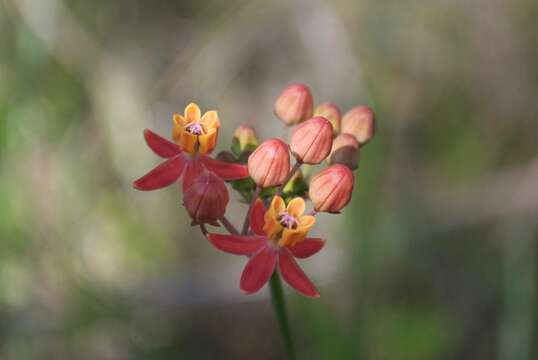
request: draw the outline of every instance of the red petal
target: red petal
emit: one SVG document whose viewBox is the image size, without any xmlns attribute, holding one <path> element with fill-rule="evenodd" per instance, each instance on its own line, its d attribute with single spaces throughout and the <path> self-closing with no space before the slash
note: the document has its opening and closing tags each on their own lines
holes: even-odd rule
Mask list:
<svg viewBox="0 0 538 360">
<path fill-rule="evenodd" d="M 190 186 L 194 181 L 196 177 L 200 175 L 204 170 L 204 169 L 201 163 L 197 160 L 188 159 L 188 164 L 183 177 L 183 192 L 185 192 Z"/>
<path fill-rule="evenodd" d="M 252 257 L 248 262 L 243 271 L 240 282 L 240 287 L 245 293 L 250 294 L 257 291 L 266 284 L 273 273 L 276 265 L 277 259 L 275 252 L 268 247 L 265 247 Z"/>
<path fill-rule="evenodd" d="M 232 254 L 241 255 L 251 255 L 259 251 L 262 246 L 264 246 L 265 238 L 256 236 L 245 236 L 227 235 L 211 233 L 207 237 L 210 242 L 218 249 Z"/>
<path fill-rule="evenodd" d="M 177 156 L 167 160 L 133 183 L 134 188 L 144 191 L 153 190 L 168 186 L 172 184 L 180 177 L 185 165 L 184 157 Z"/>
<path fill-rule="evenodd" d="M 179 147 L 175 144 L 148 129 L 144 129 L 144 137 L 148 146 L 151 148 L 154 153 L 161 157 L 165 158 L 169 158 L 179 154 L 181 151 Z"/>
<path fill-rule="evenodd" d="M 212 171 L 224 180 L 235 180 L 245 178 L 249 176 L 247 166 L 241 164 L 231 163 L 223 162 L 225 161 L 216 160 L 206 156 L 204 156 L 199 159 L 201 160 L 208 170 Z"/>
<path fill-rule="evenodd" d="M 250 225 L 253 231 L 258 235 L 265 235 L 263 230 L 264 222 L 264 215 L 266 211 L 265 207 L 261 199 L 257 199 L 252 209 L 250 217 Z"/>
<path fill-rule="evenodd" d="M 325 240 L 316 238 L 305 238 L 304 240 L 297 243 L 292 247 L 289 247 L 289 249 L 294 256 L 298 258 L 306 258 L 311 256 L 315 254 L 321 250 L 325 244 Z"/>
<path fill-rule="evenodd" d="M 318 291 L 301 269 L 296 262 L 291 254 L 287 249 L 284 249 L 280 252 L 278 261 L 279 269 L 284 279 L 290 286 L 294 288 L 302 294 L 306 296 L 316 298 L 320 296 Z"/>
</svg>

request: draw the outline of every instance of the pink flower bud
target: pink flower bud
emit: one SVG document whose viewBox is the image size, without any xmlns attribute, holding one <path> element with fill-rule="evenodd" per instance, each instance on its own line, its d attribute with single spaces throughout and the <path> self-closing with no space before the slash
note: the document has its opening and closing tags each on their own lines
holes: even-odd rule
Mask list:
<svg viewBox="0 0 538 360">
<path fill-rule="evenodd" d="M 331 123 L 326 118 L 319 116 L 310 119 L 302 123 L 294 129 L 291 137 L 290 146 L 291 151 L 298 161 L 309 164 L 317 164 L 324 160 L 329 154 L 331 150 L 333 137 L 333 131 Z"/>
<path fill-rule="evenodd" d="M 352 195 L 354 184 L 354 177 L 352 172 L 347 166 L 336 164 L 325 169 L 311 179 L 309 191 L 309 196 L 313 203 L 316 211 L 325 212 L 338 212 L 348 204 Z"/>
<path fill-rule="evenodd" d="M 184 205 L 193 221 L 194 224 L 210 223 L 211 224 L 218 224 L 217 221 L 224 216 L 226 207 L 228 203 L 229 199 L 228 191 L 223 180 L 214 173 L 210 171 L 205 171 L 195 178 L 193 182 L 185 192 L 183 198 Z"/>
<path fill-rule="evenodd" d="M 314 116 L 320 116 L 324 117 L 329 120 L 333 128 L 333 132 L 336 136 L 340 131 L 341 125 L 341 113 L 339 109 L 336 105 L 332 103 L 327 102 L 321 104 L 317 106 L 314 112 Z"/>
<path fill-rule="evenodd" d="M 269 187 L 282 184 L 286 178 L 290 170 L 290 163 L 288 147 L 282 140 L 276 138 L 272 138 L 267 140 L 257 147 L 255 151 L 248 158 L 248 173 L 258 186 L 265 187 Z"/>
<path fill-rule="evenodd" d="M 239 147 L 241 151 L 251 150 L 257 147 L 258 141 L 255 130 L 250 126 L 246 125 L 242 125 L 236 129 L 233 136 L 238 141 Z"/>
<path fill-rule="evenodd" d="M 353 135 L 362 146 L 372 139 L 375 134 L 375 115 L 371 108 L 364 106 L 357 106 L 346 113 L 342 120 L 342 133 L 347 133 Z"/>
<path fill-rule="evenodd" d="M 329 164 L 341 164 L 345 165 L 351 169 L 351 170 L 355 170 L 358 166 L 359 158 L 359 144 L 355 137 L 349 134 L 344 133 L 339 135 L 333 140 L 333 144 L 330 156 L 329 157 Z"/>
<path fill-rule="evenodd" d="M 289 85 L 283 90 L 276 101 L 274 110 L 277 117 L 288 125 L 293 125 L 301 122 L 311 117 L 313 112 L 313 99 L 309 89 L 306 85 L 299 83 Z"/>
</svg>

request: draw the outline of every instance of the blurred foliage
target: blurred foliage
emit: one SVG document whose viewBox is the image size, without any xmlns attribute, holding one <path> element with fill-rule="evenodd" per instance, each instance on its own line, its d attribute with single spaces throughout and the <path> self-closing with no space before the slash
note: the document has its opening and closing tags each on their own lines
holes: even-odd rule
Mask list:
<svg viewBox="0 0 538 360">
<path fill-rule="evenodd" d="M 333 101 L 345 111 L 358 103 L 374 107 L 379 123 L 378 136 L 362 151 L 353 203 L 339 216 L 322 214 L 315 235 L 329 239 L 325 251 L 303 264 L 323 293 L 316 302 L 289 292 L 290 313 L 301 359 L 536 359 L 538 355 L 538 235 L 537 230 L 538 189 L 538 101 L 538 2 L 530 0 L 500 1 L 296 1 L 167 1 L 1 0 L 0 11 L 0 359 L 280 359 L 282 355 L 267 292 L 249 298 L 237 288 L 242 260 L 214 251 L 188 223 L 178 187 L 150 193 L 134 192 L 130 183 L 159 161 L 145 146 L 141 134 L 145 126 L 167 136 L 171 129 L 170 115 L 192 100 L 219 111 L 222 122 L 219 149 L 229 149 L 234 128 L 247 121 L 256 127 L 261 139 L 281 134 L 281 126 L 272 114 L 272 103 L 284 85 L 297 80 L 310 84 L 316 102 Z M 231 205 L 231 220 L 239 225 L 244 204 Z M 305 170 L 306 179 L 320 168 Z"/>
</svg>

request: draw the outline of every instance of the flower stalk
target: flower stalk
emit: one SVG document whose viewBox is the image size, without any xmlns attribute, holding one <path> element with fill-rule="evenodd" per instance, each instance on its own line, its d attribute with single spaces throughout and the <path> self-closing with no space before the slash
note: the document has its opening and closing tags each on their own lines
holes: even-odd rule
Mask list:
<svg viewBox="0 0 538 360">
<path fill-rule="evenodd" d="M 286 308 L 282 285 L 278 272 L 274 272 L 270 280 L 270 286 L 272 301 L 274 308 L 285 352 L 288 360 L 292 360 L 296 359 L 294 346 L 291 334 Z"/>
<path fill-rule="evenodd" d="M 283 183 L 280 185 L 277 191 L 276 195 L 280 196 L 282 193 L 287 184 L 296 172 L 299 170 L 303 163 L 302 162 L 297 160 L 297 161 L 290 171 Z"/>
<path fill-rule="evenodd" d="M 227 216 L 223 216 L 220 220 L 220 223 L 227 229 L 230 234 L 235 235 L 239 235 L 239 232 L 235 227 L 226 217 Z"/>
</svg>

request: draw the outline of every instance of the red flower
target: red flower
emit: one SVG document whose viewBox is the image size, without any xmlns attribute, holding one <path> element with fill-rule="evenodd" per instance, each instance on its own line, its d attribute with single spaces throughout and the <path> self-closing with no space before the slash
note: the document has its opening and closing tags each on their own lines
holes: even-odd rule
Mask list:
<svg viewBox="0 0 538 360">
<path fill-rule="evenodd" d="M 145 175 L 134 182 L 133 185 L 138 190 L 146 191 L 159 189 L 170 185 L 174 183 L 183 175 L 183 189 L 184 191 L 191 185 L 194 180 L 204 169 L 204 168 L 213 172 L 224 180 L 234 180 L 248 177 L 248 171 L 245 165 L 224 162 L 210 158 L 206 155 L 198 154 L 192 156 L 188 153 L 185 153 L 179 146 L 155 133 L 148 129 L 146 129 L 143 134 L 147 144 L 156 155 L 168 159 Z"/>
<path fill-rule="evenodd" d="M 302 294 L 309 297 L 319 297 L 319 292 L 304 273 L 296 262 L 294 258 L 307 258 L 318 252 L 325 244 L 324 240 L 316 238 L 305 238 L 306 234 L 315 221 L 312 216 L 304 215 L 304 201 L 301 197 L 293 199 L 286 207 L 282 198 L 275 196 L 268 211 L 266 211 L 262 201 L 258 199 L 253 207 L 250 218 L 250 225 L 256 235 L 250 236 L 228 235 L 210 233 L 207 238 L 218 249 L 236 255 L 246 255 L 250 257 L 243 271 L 240 282 L 240 288 L 248 294 L 256 292 L 266 284 L 276 268 L 288 284 Z"/>
</svg>

